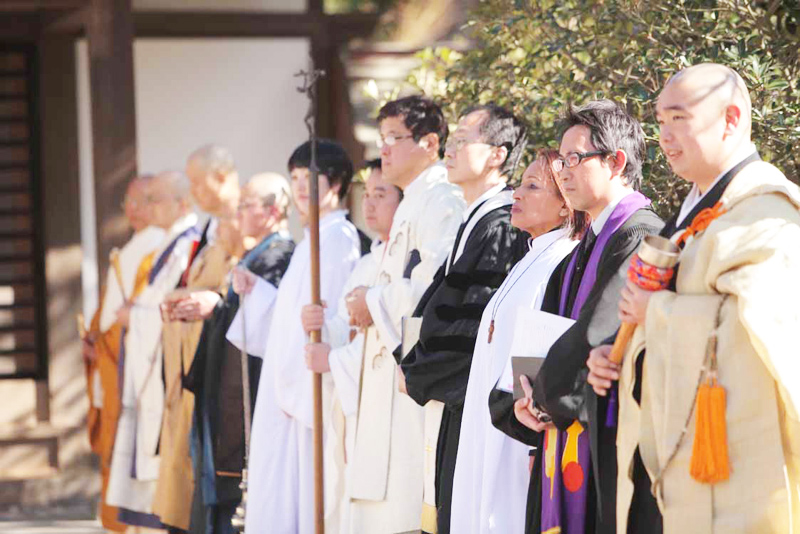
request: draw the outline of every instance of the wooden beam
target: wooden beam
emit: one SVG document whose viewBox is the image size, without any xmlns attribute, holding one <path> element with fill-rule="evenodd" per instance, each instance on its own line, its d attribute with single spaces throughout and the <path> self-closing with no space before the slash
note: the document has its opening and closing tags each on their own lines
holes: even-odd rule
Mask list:
<svg viewBox="0 0 800 534">
<path fill-rule="evenodd" d="M 85 30 L 87 24 L 90 11 L 89 6 L 83 8 L 74 10 L 54 16 L 43 26 L 43 33 L 48 34 L 82 34 Z"/>
<path fill-rule="evenodd" d="M 133 15 L 136 37 L 294 37 L 311 36 L 334 29 L 336 40 L 368 35 L 377 26 L 378 16 L 374 14 L 345 14 L 327 15 L 320 13 L 289 13 L 173 12 L 135 12 Z"/>
<path fill-rule="evenodd" d="M 67 10 L 80 8 L 88 4 L 89 0 L 4 0 L 0 5 L 0 12 L 38 12 L 52 10 Z"/>
<path fill-rule="evenodd" d="M 87 36 L 90 65 L 90 77 L 96 217 L 98 244 L 98 265 L 100 274 L 106 271 L 109 253 L 113 247 L 122 245 L 129 236 L 124 224 L 120 224 L 123 215 L 120 207 L 128 182 L 135 177 L 137 170 L 133 51 L 133 22 L 131 14 L 131 0 L 92 0 L 88 19 Z"/>
</svg>

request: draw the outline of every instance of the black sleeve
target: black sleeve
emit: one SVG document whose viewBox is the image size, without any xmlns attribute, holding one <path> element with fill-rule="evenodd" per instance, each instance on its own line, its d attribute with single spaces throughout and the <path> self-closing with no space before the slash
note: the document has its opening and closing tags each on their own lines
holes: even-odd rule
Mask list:
<svg viewBox="0 0 800 534">
<path fill-rule="evenodd" d="M 415 347 L 411 358 L 403 360 L 401 365 L 406 378 L 406 385 L 409 395 L 422 406 L 431 400 L 441 401 L 452 409 L 458 409 L 463 405 L 475 343 L 483 312 L 487 304 L 514 264 L 523 256 L 527 246 L 527 237 L 509 224 L 510 215 L 498 218 L 482 227 L 476 227 L 470 236 L 463 253 L 443 281 L 430 296 L 423 311 L 420 340 Z"/>
<path fill-rule="evenodd" d="M 276 287 L 278 287 L 283 276 L 289 264 L 294 248 L 294 243 L 287 239 L 277 239 L 250 264 L 250 271 L 259 276 Z"/>
<path fill-rule="evenodd" d="M 587 425 L 589 417 L 586 411 L 586 394 L 592 394 L 591 388 L 585 388 L 588 372 L 586 361 L 592 346 L 589 334 L 590 328 L 608 332 L 604 337 L 612 334 L 619 326 L 617 307 L 621 285 L 616 276 L 619 270 L 635 252 L 644 236 L 654 233 L 659 229 L 647 224 L 634 224 L 622 230 L 609 242 L 600 259 L 596 281 L 574 325 L 558 339 L 551 348 L 541 369 L 534 381 L 533 389 L 535 403 L 552 417 L 555 425 L 563 431 L 577 419 Z"/>
<path fill-rule="evenodd" d="M 541 433 L 530 429 L 523 425 L 516 417 L 514 411 L 514 402 L 512 394 L 494 387 L 494 389 L 490 392 L 489 401 L 490 414 L 493 426 L 505 434 L 514 439 L 527 445 L 533 446 L 537 446 L 541 439 Z"/>
</svg>

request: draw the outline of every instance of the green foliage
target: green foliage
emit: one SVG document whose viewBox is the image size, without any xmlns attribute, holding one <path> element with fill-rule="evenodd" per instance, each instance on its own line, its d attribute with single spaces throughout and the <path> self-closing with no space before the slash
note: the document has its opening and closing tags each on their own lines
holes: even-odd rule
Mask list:
<svg viewBox="0 0 800 534">
<path fill-rule="evenodd" d="M 800 63 L 797 52 L 800 47 L 800 8 L 796 0 L 775 0 L 760 2 L 733 0 L 482 0 L 472 13 L 465 29 L 474 45 L 463 54 L 445 48 L 429 49 L 419 54 L 423 65 L 411 74 L 410 82 L 445 104 L 450 118 L 454 118 L 468 105 L 493 101 L 513 109 L 532 125 L 532 146 L 556 146 L 556 121 L 566 106 L 598 98 L 612 98 L 625 105 L 643 124 L 648 140 L 648 156 L 645 171 L 645 190 L 663 215 L 672 212 L 688 186 L 672 175 L 658 146 L 658 130 L 654 115 L 655 98 L 669 75 L 689 65 L 710 61 L 726 64 L 741 74 L 750 89 L 753 100 L 753 137 L 763 158 L 776 164 L 794 181 L 800 183 Z"/>
</svg>

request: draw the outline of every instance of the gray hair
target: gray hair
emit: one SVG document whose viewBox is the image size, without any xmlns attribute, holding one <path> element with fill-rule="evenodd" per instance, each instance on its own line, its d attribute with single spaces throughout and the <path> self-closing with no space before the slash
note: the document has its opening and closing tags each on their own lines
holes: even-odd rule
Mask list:
<svg viewBox="0 0 800 534">
<path fill-rule="evenodd" d="M 265 206 L 275 206 L 285 219 L 288 215 L 288 211 L 290 206 L 291 194 L 289 184 L 287 180 L 283 175 L 272 172 L 266 172 L 257 174 L 250 178 L 246 184 L 246 187 L 253 190 L 263 202 Z"/>
<path fill-rule="evenodd" d="M 230 150 L 222 146 L 211 144 L 200 147 L 189 156 L 189 160 L 194 162 L 207 172 L 216 172 L 225 175 L 236 172 L 236 167 L 233 156 Z"/>
<path fill-rule="evenodd" d="M 167 185 L 171 188 L 171 192 L 176 200 L 181 200 L 188 199 L 190 195 L 191 184 L 183 172 L 170 170 L 168 171 L 162 171 L 153 177 L 165 181 Z"/>
</svg>

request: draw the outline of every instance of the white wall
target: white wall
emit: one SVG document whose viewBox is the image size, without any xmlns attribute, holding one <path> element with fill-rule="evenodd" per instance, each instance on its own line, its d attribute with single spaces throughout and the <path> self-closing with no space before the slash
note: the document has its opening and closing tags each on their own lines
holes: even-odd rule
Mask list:
<svg viewBox="0 0 800 534">
<path fill-rule="evenodd" d="M 167 11 L 257 11 L 280 12 L 304 12 L 307 8 L 307 0 L 133 0 L 132 4 L 133 10 L 146 11 L 156 11 L 160 10 Z"/>
<path fill-rule="evenodd" d="M 139 172 L 155 172 L 169 168 L 183 169 L 187 155 L 201 145 L 212 142 L 224 145 L 232 150 L 243 179 L 262 171 L 284 172 L 290 152 L 308 136 L 302 119 L 307 107 L 305 96 L 297 92 L 298 80 L 292 75 L 307 66 L 310 45 L 306 38 L 287 39 L 136 39 L 134 46 L 135 85 L 138 156 Z"/>
<path fill-rule="evenodd" d="M 302 38 L 268 39 L 144 39 L 134 41 L 135 91 L 139 172 L 156 172 L 167 169 L 183 169 L 188 155 L 199 146 L 212 142 L 226 146 L 232 150 L 243 181 L 258 172 L 275 171 L 286 175 L 286 163 L 293 149 L 306 139 L 307 134 L 303 120 L 307 107 L 306 97 L 295 89 L 300 84 L 293 74 L 307 67 L 310 47 L 309 39 Z M 97 263 L 94 254 L 94 221 L 92 154 L 88 61 L 86 41 L 82 40 L 76 44 L 77 62 L 81 190 L 88 193 L 82 197 L 82 237 L 84 241 L 84 270 Z M 85 302 L 97 302 L 91 296 L 96 289 L 97 271 L 83 274 Z M 86 308 L 87 318 L 94 311 Z"/>
</svg>

